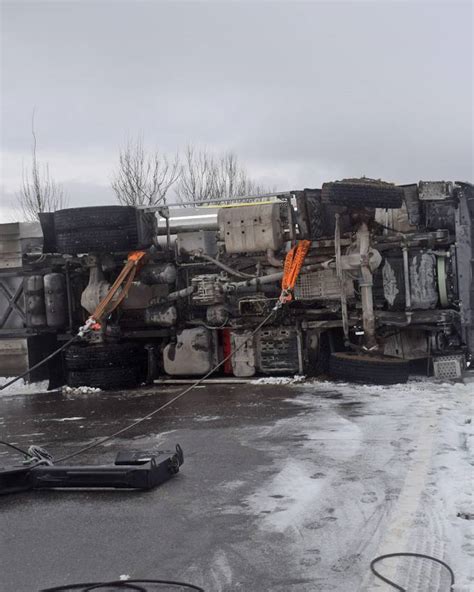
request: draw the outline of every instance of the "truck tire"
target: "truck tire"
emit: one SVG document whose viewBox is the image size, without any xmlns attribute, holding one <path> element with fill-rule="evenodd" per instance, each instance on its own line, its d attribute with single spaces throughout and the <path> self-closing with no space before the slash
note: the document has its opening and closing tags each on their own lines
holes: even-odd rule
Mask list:
<svg viewBox="0 0 474 592">
<path fill-rule="evenodd" d="M 366 179 L 348 179 L 340 181 L 324 183 L 322 187 L 322 191 L 323 201 L 336 205 L 349 207 L 355 209 L 375 208 L 396 209 L 402 206 L 404 194 L 403 189 L 399 188 L 392 184 L 376 180 Z"/>
<path fill-rule="evenodd" d="M 82 346 L 80 345 L 73 345 L 66 349 L 64 353 L 64 358 L 67 370 L 82 370 L 100 368 L 110 368 L 135 367 L 143 361 L 144 357 L 144 351 L 134 344 L 128 343 L 112 343 L 110 344 L 102 344 Z"/>
<path fill-rule="evenodd" d="M 323 236 L 323 210 L 321 202 L 321 189 L 313 189 L 305 188 L 302 192 L 298 192 L 297 201 L 298 214 L 301 218 L 303 222 L 303 226 L 305 237 L 310 240 L 317 240 Z M 300 233 L 302 229 L 300 225 Z"/>
<path fill-rule="evenodd" d="M 59 253 L 68 254 L 114 252 L 126 252 L 134 250 L 138 248 L 138 234 L 136 226 L 116 228 L 78 229 L 57 233 L 56 238 L 57 249 Z"/>
<path fill-rule="evenodd" d="M 321 198 L 310 196 L 308 199 L 308 213 L 309 221 L 311 232 L 311 240 L 316 240 L 322 237 L 324 233 L 323 226 L 323 214 L 322 209 Z"/>
<path fill-rule="evenodd" d="M 55 228 L 57 233 L 63 233 L 67 231 L 81 229 L 91 229 L 96 228 L 100 229 L 109 228 L 113 229 L 125 227 L 131 227 L 136 226 L 136 211 L 134 207 L 130 206 L 100 206 L 96 207 L 87 207 L 71 208 L 59 210 L 54 213 L 54 220 Z"/>
<path fill-rule="evenodd" d="M 128 388 L 139 385 L 139 374 L 136 368 L 125 367 L 121 368 L 113 367 L 105 367 L 99 368 L 79 370 L 72 370 L 67 373 L 67 385 L 71 387 L 78 387 L 85 386 L 97 388 L 105 390 Z"/>
<path fill-rule="evenodd" d="M 329 370 L 329 363 L 331 352 L 329 336 L 327 332 L 321 332 L 318 336 L 307 333 L 306 336 L 307 366 L 305 370 L 306 376 L 316 377 L 324 374 L 328 374 Z"/>
<path fill-rule="evenodd" d="M 409 362 L 398 358 L 383 356 L 369 356 L 361 354 L 346 352 L 336 352 L 331 355 L 329 362 L 329 373 L 333 378 L 349 382 L 386 385 L 402 383 L 406 383 L 409 377 Z"/>
</svg>

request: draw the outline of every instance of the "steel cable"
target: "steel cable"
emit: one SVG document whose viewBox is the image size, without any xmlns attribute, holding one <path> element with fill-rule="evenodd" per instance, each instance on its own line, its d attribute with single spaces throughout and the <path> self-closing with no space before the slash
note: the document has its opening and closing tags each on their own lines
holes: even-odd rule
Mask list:
<svg viewBox="0 0 474 592">
<path fill-rule="evenodd" d="M 70 459 L 103 444 L 108 441 L 126 432 L 147 420 L 183 397 L 203 382 L 222 366 L 241 349 L 248 343 L 248 338 L 226 356 L 207 373 L 177 395 L 156 409 L 139 419 L 125 427 L 120 429 L 113 433 L 74 452 L 59 458 L 54 462 L 57 463 Z M 249 337 L 253 337 L 270 319 L 276 311 L 275 307 L 252 332 Z"/>
<path fill-rule="evenodd" d="M 38 368 L 51 359 L 59 353 L 65 349 L 74 341 L 79 338 L 79 335 L 75 335 L 61 346 L 61 347 L 56 350 L 22 374 L 18 376 L 4 384 L 0 386 L 0 391 L 3 390 L 29 374 L 33 371 Z"/>
</svg>

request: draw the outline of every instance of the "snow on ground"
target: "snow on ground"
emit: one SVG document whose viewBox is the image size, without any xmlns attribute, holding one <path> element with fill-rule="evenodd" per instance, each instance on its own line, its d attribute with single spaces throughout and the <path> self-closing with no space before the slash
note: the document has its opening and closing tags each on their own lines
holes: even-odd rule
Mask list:
<svg viewBox="0 0 474 592">
<path fill-rule="evenodd" d="M 223 592 L 265 589 L 277 592 L 389 592 L 389 588 L 374 579 L 369 570 L 370 561 L 378 555 L 398 551 L 428 553 L 446 561 L 454 568 L 457 583 L 452 592 L 474 592 L 474 517 L 472 477 L 474 438 L 471 419 L 474 385 L 416 379 L 404 385 L 382 386 L 358 386 L 351 384 L 301 380 L 286 379 L 289 388 L 279 387 L 281 378 L 266 378 L 251 385 L 257 401 L 250 400 L 245 406 L 245 414 L 258 416 L 262 393 L 279 392 L 272 400 L 280 412 L 256 422 L 237 422 L 223 428 L 226 408 L 217 417 L 214 402 L 192 420 L 201 423 L 199 429 L 181 432 L 199 450 L 199 438 L 215 440 L 224 446 L 208 457 L 211 462 L 216 454 L 216 474 L 221 474 L 230 449 L 238 448 L 242 455 L 235 469 L 211 488 L 198 470 L 197 479 L 186 481 L 187 471 L 183 471 L 182 489 L 193 488 L 199 510 L 186 504 L 182 519 L 193 524 L 200 512 L 217 526 L 207 536 L 218 541 L 205 556 L 204 573 L 210 572 L 214 583 L 209 589 Z M 438 566 L 423 561 L 403 559 L 382 564 L 379 569 L 411 592 L 447 592 L 447 576 Z M 161 445 L 170 431 L 130 437 L 143 449 Z M 82 413 L 79 408 L 59 414 L 57 428 L 75 429 Z M 244 570 L 269 582 L 267 587 L 241 588 L 238 584 Z M 195 582 L 192 569 L 199 569 L 191 564 L 184 578 Z M 239 407 L 239 388 L 249 390 L 247 386 L 236 387 L 234 403 Z M 62 405 L 67 404 L 82 397 L 65 396 Z M 27 393 L 38 392 L 37 385 L 26 385 Z M 189 467 L 200 460 L 192 451 Z M 219 531 L 224 523 L 230 528 L 228 535 Z M 104 447 L 117 445 L 112 440 Z M 180 434 L 180 422 L 174 425 Z"/>
<path fill-rule="evenodd" d="M 87 418 L 79 416 L 78 416 L 76 417 L 72 417 L 54 418 L 49 421 L 63 422 L 70 421 L 77 421 L 82 420 Z"/>
<path fill-rule="evenodd" d="M 49 383 L 48 381 L 32 382 L 25 382 L 22 378 L 20 380 L 0 391 L 0 395 L 16 395 L 39 394 L 37 393 L 47 392 Z M 12 380 L 12 377 L 0 377 L 0 387 Z"/>
<path fill-rule="evenodd" d="M 293 377 L 285 376 L 272 376 L 259 378 L 251 381 L 251 384 L 256 385 L 287 385 L 298 384 L 306 381 L 306 377 L 302 375 L 294 375 Z"/>
<path fill-rule="evenodd" d="M 86 386 L 72 387 L 67 386 L 63 386 L 61 391 L 65 394 L 87 394 L 101 392 L 100 388 Z"/>
<path fill-rule="evenodd" d="M 48 381 L 30 382 L 25 382 L 22 378 L 20 380 L 0 391 L 0 395 L 18 395 L 37 394 L 47 392 L 49 383 Z M 63 386 L 61 390 L 65 394 L 87 394 L 101 392 L 100 388 L 85 386 L 75 387 Z M 0 387 L 10 381 L 13 377 L 0 377 Z"/>
<path fill-rule="evenodd" d="M 321 576 L 321 590 L 388 591 L 387 587 L 373 578 L 368 569 L 369 561 L 380 554 L 402 551 L 430 554 L 447 561 L 454 569 L 458 581 L 453 591 L 474 592 L 474 522 L 462 517 L 474 517 L 472 472 L 474 439 L 470 414 L 472 409 L 473 385 L 453 384 L 431 381 L 412 381 L 405 385 L 383 386 L 358 386 L 343 383 L 315 382 L 295 385 L 300 391 L 299 397 L 287 399 L 302 409 L 297 416 L 280 420 L 264 429 L 245 428 L 240 436 L 243 445 L 269 452 L 275 460 L 272 471 L 267 471 L 252 492 L 241 500 L 240 508 L 230 507 L 225 512 L 239 512 L 257 517 L 258 530 L 252 545 L 267 545 L 269 554 L 291 556 L 302 577 Z M 446 574 L 435 564 L 414 559 L 402 559 L 379 566 L 382 572 L 410 590 L 440 592 L 448 589 Z M 326 588 L 328 582 L 339 582 L 335 587 Z M 238 490 L 239 484 L 228 484 Z"/>
<path fill-rule="evenodd" d="M 269 480 L 264 487 L 260 488 L 246 499 L 249 511 L 256 514 L 260 512 L 265 515 L 261 523 L 262 528 L 279 532 L 284 532 L 289 528 L 302 521 L 305 515 L 310 513 L 315 500 L 319 495 L 324 484 L 321 480 L 311 480 L 311 467 L 303 461 L 288 459 L 274 477 Z M 289 499 L 291 503 L 287 504 Z"/>
</svg>

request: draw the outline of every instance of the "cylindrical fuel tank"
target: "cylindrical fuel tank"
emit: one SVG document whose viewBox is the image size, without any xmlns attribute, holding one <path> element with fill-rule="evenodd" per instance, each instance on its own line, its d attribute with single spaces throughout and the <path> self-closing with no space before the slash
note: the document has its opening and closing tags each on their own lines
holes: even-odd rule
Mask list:
<svg viewBox="0 0 474 592">
<path fill-rule="evenodd" d="M 434 254 L 419 252 L 409 252 L 408 261 L 410 308 L 416 310 L 426 310 L 435 308 L 438 301 L 436 270 L 436 258 Z M 376 295 L 380 290 L 380 284 L 382 284 L 384 297 L 388 305 L 389 310 L 404 310 L 408 304 L 406 300 L 406 280 L 402 258 L 396 255 L 385 256 L 381 269 L 381 273 L 376 272 L 374 291 Z"/>
<path fill-rule="evenodd" d="M 24 278 L 24 293 L 25 301 L 26 321 L 27 327 L 36 328 L 46 326 L 46 318 L 44 292 L 44 285 L 43 276 L 39 275 L 32 275 Z"/>
<path fill-rule="evenodd" d="M 423 310 L 434 309 L 438 302 L 437 276 L 436 273 L 436 256 L 431 253 L 426 253 L 421 252 L 413 254 L 409 262 L 411 304 L 412 308 Z"/>
<path fill-rule="evenodd" d="M 67 303 L 65 283 L 65 279 L 63 275 L 59 273 L 51 273 L 44 276 L 45 307 L 46 313 L 46 322 L 48 327 L 56 328 L 65 327 L 67 320 Z"/>
</svg>

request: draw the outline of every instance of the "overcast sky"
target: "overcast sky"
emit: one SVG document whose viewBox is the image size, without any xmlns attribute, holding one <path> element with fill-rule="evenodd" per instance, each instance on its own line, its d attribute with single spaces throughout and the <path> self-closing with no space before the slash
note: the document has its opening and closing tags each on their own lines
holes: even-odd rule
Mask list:
<svg viewBox="0 0 474 592">
<path fill-rule="evenodd" d="M 109 185 L 118 150 L 128 135 L 143 132 L 146 144 L 170 153 L 190 143 L 216 151 L 233 150 L 257 181 L 283 190 L 320 185 L 324 180 L 364 175 L 402 183 L 426 179 L 472 180 L 472 55 L 472 4 L 468 2 L 180 2 L 154 2 L 99 0 L 31 2 L 2 0 L 1 124 L 2 185 L 0 217 L 11 217 L 11 200 L 21 181 L 22 165 L 29 162 L 31 113 L 35 109 L 39 159 L 49 163 L 53 175 L 67 187 L 71 205 L 105 203 L 114 200 Z"/>
</svg>

